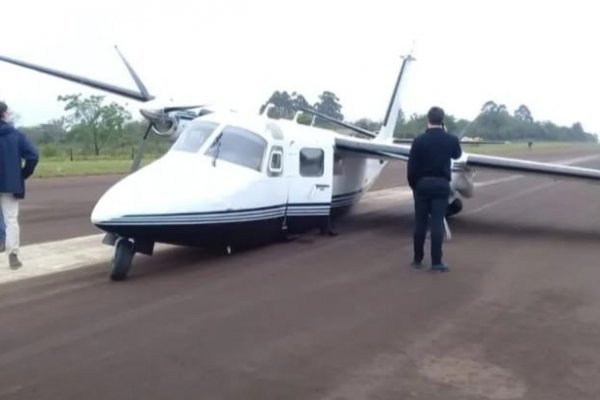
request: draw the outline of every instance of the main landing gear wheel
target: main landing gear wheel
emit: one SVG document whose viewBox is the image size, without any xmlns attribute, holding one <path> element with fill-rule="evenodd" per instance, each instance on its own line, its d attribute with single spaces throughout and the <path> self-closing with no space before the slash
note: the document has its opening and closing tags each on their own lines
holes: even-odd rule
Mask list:
<svg viewBox="0 0 600 400">
<path fill-rule="evenodd" d="M 461 212 L 463 208 L 463 203 L 460 198 L 459 200 L 458 198 L 453 201 L 453 202 L 449 204 L 447 208 L 446 217 L 450 217 L 455 215 Z"/>
<path fill-rule="evenodd" d="M 111 280 L 116 281 L 121 281 L 126 279 L 130 269 L 131 269 L 132 260 L 134 255 L 133 244 L 130 240 L 123 238 L 119 238 L 115 244 L 115 251 L 112 263 L 112 267 L 110 277 Z"/>
</svg>

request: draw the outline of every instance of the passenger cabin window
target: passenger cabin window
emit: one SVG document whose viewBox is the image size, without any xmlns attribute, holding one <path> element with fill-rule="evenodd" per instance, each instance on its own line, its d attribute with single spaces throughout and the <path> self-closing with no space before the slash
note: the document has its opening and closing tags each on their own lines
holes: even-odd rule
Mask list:
<svg viewBox="0 0 600 400">
<path fill-rule="evenodd" d="M 320 149 L 305 148 L 300 151 L 300 175 L 304 177 L 318 177 L 323 175 L 324 171 L 324 151 Z"/>
<path fill-rule="evenodd" d="M 194 153 L 198 151 L 218 126 L 217 123 L 205 121 L 195 121 L 188 125 L 181 133 L 171 148 L 173 150 L 189 152 Z"/>
<path fill-rule="evenodd" d="M 261 172 L 263 160 L 267 144 L 266 140 L 260 136 L 243 128 L 231 126 L 227 126 L 207 151 L 206 155 L 212 157 L 218 165 L 219 160 L 223 160 L 235 164 Z"/>
<path fill-rule="evenodd" d="M 273 146 L 270 153 L 268 171 L 268 175 L 273 177 L 277 176 L 281 176 L 283 169 L 283 148 L 280 146 Z"/>
</svg>

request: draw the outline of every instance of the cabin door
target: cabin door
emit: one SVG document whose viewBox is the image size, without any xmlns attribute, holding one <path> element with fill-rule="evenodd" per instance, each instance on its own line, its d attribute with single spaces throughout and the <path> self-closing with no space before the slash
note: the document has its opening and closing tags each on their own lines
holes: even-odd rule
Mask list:
<svg viewBox="0 0 600 400">
<path fill-rule="evenodd" d="M 333 159 L 334 145 L 333 138 L 327 137 L 316 139 L 312 137 L 308 140 L 293 140 L 288 149 L 286 168 L 288 179 L 288 199 L 286 211 L 286 223 L 289 231 L 299 231 L 319 227 L 330 214 L 333 188 Z"/>
</svg>

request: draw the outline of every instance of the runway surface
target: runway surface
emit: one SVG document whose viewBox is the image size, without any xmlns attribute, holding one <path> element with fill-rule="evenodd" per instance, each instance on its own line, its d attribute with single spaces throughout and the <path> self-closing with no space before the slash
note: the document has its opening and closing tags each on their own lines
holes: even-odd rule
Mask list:
<svg viewBox="0 0 600 400">
<path fill-rule="evenodd" d="M 409 196 L 391 200 L 380 190 L 406 183 L 402 165 L 392 166 L 373 189 L 379 194 L 357 208 L 353 215 L 339 223 L 340 236 L 332 238 L 309 234 L 297 240 L 224 256 L 183 248 L 170 248 L 152 257 L 136 256 L 130 281 L 110 284 L 104 264 L 0 286 L 0 399 L 468 399 L 600 399 L 600 292 L 597 288 L 600 277 L 600 186 L 527 177 L 506 179 L 507 175 L 481 173 L 476 180 L 482 183 L 474 199 L 467 201 L 464 212 L 450 222 L 454 238 L 445 244 L 445 257 L 452 269 L 447 275 L 408 269 L 411 256 L 412 204 Z M 33 182 L 23 213 L 23 233 L 28 244 L 94 233 L 88 223 L 93 201 L 115 178 L 99 178 Z M 544 159 L 571 159 L 591 153 L 545 154 Z M 600 157 L 583 165 L 600 168 Z"/>
</svg>

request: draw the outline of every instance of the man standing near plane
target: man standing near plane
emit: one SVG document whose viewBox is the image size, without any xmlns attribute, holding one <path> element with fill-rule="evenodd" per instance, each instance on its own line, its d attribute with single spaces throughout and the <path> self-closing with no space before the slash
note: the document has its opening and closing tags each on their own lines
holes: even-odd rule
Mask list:
<svg viewBox="0 0 600 400">
<path fill-rule="evenodd" d="M 8 123 L 9 112 L 6 104 L 0 101 L 0 205 L 6 227 L 6 247 L 9 257 L 9 264 L 11 269 L 16 269 L 22 266 L 18 256 L 20 236 L 18 220 L 19 200 L 25 198 L 25 180 L 33 174 L 39 158 L 37 150 L 25 135 Z"/>
<path fill-rule="evenodd" d="M 407 167 L 407 178 L 413 193 L 415 208 L 414 255 L 411 265 L 420 270 L 424 256 L 424 245 L 428 222 L 430 216 L 432 271 L 444 272 L 449 270 L 447 265 L 442 261 L 442 248 L 444 225 L 444 220 L 450 194 L 451 166 L 451 159 L 458 159 L 463 154 L 458 138 L 446 132 L 444 125 L 444 111 L 438 107 L 432 107 L 427 114 L 428 123 L 426 132 L 415 139 L 412 144 Z"/>
</svg>

